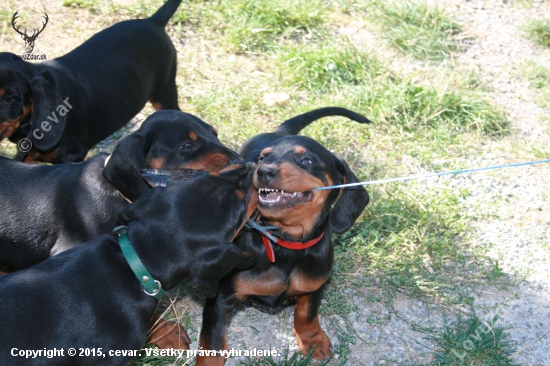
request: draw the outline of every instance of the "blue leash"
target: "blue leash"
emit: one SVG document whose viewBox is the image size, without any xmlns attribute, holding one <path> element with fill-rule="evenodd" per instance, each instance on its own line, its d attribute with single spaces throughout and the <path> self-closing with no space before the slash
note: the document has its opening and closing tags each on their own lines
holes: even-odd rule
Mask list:
<svg viewBox="0 0 550 366">
<path fill-rule="evenodd" d="M 380 184 L 399 181 L 404 181 L 416 179 L 422 179 L 440 176 L 461 174 L 466 173 L 501 169 L 515 167 L 527 166 L 539 164 L 550 163 L 550 159 L 536 161 L 510 164 L 506 165 L 502 165 L 480 168 L 474 168 L 470 169 L 458 170 L 446 172 L 433 173 L 422 175 L 415 175 L 403 177 L 393 178 L 378 180 L 361 182 L 337 185 L 322 187 L 313 188 L 312 191 L 319 190 L 325 190 L 357 186 Z"/>
</svg>

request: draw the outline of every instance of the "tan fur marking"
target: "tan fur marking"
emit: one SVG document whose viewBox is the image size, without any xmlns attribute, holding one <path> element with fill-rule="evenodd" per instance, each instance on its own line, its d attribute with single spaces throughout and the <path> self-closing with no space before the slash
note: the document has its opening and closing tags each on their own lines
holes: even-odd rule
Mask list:
<svg viewBox="0 0 550 366">
<path fill-rule="evenodd" d="M 151 159 L 149 164 L 150 168 L 157 169 L 163 169 L 163 168 L 165 164 L 165 158 L 161 157 L 157 158 Z"/>
<path fill-rule="evenodd" d="M 224 366 L 226 359 L 222 356 L 203 356 L 197 355 L 196 362 L 195 366 Z M 208 349 L 207 345 L 207 341 L 204 337 L 202 331 L 199 340 L 201 349 L 204 350 Z M 224 334 L 223 343 L 223 350 L 227 350 L 228 346 L 226 337 L 227 329 L 224 329 L 223 334 Z"/>
<path fill-rule="evenodd" d="M 247 204 L 247 210 L 246 214 L 245 219 L 235 233 L 231 240 L 233 242 L 235 238 L 239 236 L 242 230 L 242 229 L 248 220 L 256 210 L 257 209 L 258 201 L 258 190 L 257 192 L 251 184 L 251 187 L 249 193 L 249 200 Z"/>
<path fill-rule="evenodd" d="M 30 150 L 27 155 L 24 161 L 26 163 L 35 164 L 39 162 L 45 162 L 54 163 L 56 162 L 59 155 L 57 150 L 53 150 L 49 152 L 45 153 L 38 152 L 34 150 Z"/>
<path fill-rule="evenodd" d="M 240 198 L 238 199 L 243 199 L 245 198 L 245 194 L 240 190 L 236 190 L 236 195 Z"/>
<path fill-rule="evenodd" d="M 307 276 L 303 274 L 298 270 L 294 269 L 291 275 L 291 282 L 287 292 L 290 296 L 299 295 L 307 293 L 316 291 L 327 281 L 326 277 L 314 279 Z"/>
<path fill-rule="evenodd" d="M 214 154 L 207 155 L 201 158 L 201 159 L 186 166 L 187 169 L 199 170 L 211 172 L 212 170 L 217 172 L 226 167 L 228 161 L 226 156 L 222 154 L 218 153 L 212 153 Z"/>
<path fill-rule="evenodd" d="M 190 139 L 194 141 L 196 141 L 198 139 L 197 134 L 191 131 L 189 134 Z"/>
<path fill-rule="evenodd" d="M 266 155 L 270 153 L 272 151 L 272 147 L 266 147 L 268 148 L 264 148 L 261 152 L 262 155 Z"/>
<path fill-rule="evenodd" d="M 30 150 L 25 159 L 25 163 L 32 164 L 36 164 L 39 162 L 52 163 L 56 163 L 58 156 L 59 158 L 59 154 L 56 149 L 46 153 L 42 153 L 35 150 Z"/>
<path fill-rule="evenodd" d="M 151 100 L 151 104 L 152 106 L 156 111 L 163 110 L 162 104 L 158 102 L 152 102 Z"/>
<path fill-rule="evenodd" d="M 0 96 L 3 96 L 6 92 L 6 90 L 2 88 L 0 88 Z"/>
<path fill-rule="evenodd" d="M 233 170 L 242 166 L 241 164 L 232 164 L 220 170 L 219 173 L 222 173 L 228 171 Z"/>
<path fill-rule="evenodd" d="M 299 154 L 303 154 L 307 151 L 304 147 L 300 146 L 296 146 L 294 150 L 295 153 Z"/>
<path fill-rule="evenodd" d="M 295 333 L 298 346 L 304 355 L 308 354 L 314 345 L 317 346 L 314 352 L 313 357 L 316 359 L 328 358 L 332 352 L 330 351 L 331 342 L 320 326 L 318 318 L 318 314 L 316 314 L 312 321 L 308 321 L 310 308 L 310 300 L 308 296 L 301 296 L 297 298 L 294 316 L 294 327 L 293 332 Z"/>
<path fill-rule="evenodd" d="M 302 238 L 311 232 L 314 228 L 315 223 L 322 211 L 330 191 L 325 190 L 321 191 L 312 191 L 313 196 L 311 201 L 298 204 L 290 207 L 273 208 L 257 207 L 262 216 L 269 224 L 278 226 L 280 230 L 296 238 Z M 286 192 L 297 192 L 308 191 L 315 187 L 325 186 L 325 184 L 318 178 L 309 174 L 305 171 L 288 162 L 284 162 L 279 165 L 279 172 L 277 180 L 270 188 L 274 188 L 282 190 Z M 254 185 L 257 189 L 259 186 L 256 172 L 254 178 Z M 333 183 L 327 175 L 327 184 L 332 185 Z"/>
<path fill-rule="evenodd" d="M 15 132 L 27 115 L 31 112 L 33 108 L 32 99 L 30 104 L 23 107 L 23 111 L 21 115 L 12 120 L 8 120 L 6 121 L 0 122 L 0 135 L 4 135 L 0 138 L 0 142 L 4 138 L 8 138 Z"/>
<path fill-rule="evenodd" d="M 266 296 L 278 294 L 283 292 L 287 289 L 288 285 L 281 280 L 281 276 L 275 270 L 271 269 L 267 272 L 264 272 L 261 277 L 251 278 L 247 278 L 242 275 L 235 276 L 234 285 L 236 298 L 240 301 L 244 300 L 246 297 L 254 295 L 257 296 Z"/>
<path fill-rule="evenodd" d="M 191 341 L 184 328 L 178 323 L 165 320 L 159 317 L 159 315 L 155 313 L 152 318 L 149 333 L 148 341 L 161 349 L 167 349 L 171 348 L 176 349 L 184 349 L 188 350 Z"/>
</svg>

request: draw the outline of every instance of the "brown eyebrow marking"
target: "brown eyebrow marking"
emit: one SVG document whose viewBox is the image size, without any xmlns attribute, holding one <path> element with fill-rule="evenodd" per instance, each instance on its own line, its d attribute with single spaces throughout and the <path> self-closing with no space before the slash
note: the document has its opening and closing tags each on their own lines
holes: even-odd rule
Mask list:
<svg viewBox="0 0 550 366">
<path fill-rule="evenodd" d="M 300 146 L 296 146 L 294 150 L 295 153 L 299 154 L 303 154 L 307 151 L 304 147 Z"/>
<path fill-rule="evenodd" d="M 272 151 L 272 147 L 266 147 L 268 148 L 264 148 L 261 152 L 261 154 L 265 155 L 270 153 Z"/>
<path fill-rule="evenodd" d="M 191 132 L 190 131 L 189 136 L 192 139 L 190 140 L 196 141 L 198 138 L 196 134 L 197 133 Z"/>
</svg>

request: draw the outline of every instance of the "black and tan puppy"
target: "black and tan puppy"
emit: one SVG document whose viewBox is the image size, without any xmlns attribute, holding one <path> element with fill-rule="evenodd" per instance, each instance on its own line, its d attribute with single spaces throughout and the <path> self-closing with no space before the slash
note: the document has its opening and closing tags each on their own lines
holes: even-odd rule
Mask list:
<svg viewBox="0 0 550 366">
<path fill-rule="evenodd" d="M 72 51 L 61 57 L 40 63 L 32 63 L 17 59 L 9 52 L 0 52 L 0 140 L 7 138 L 16 143 L 26 137 L 32 142 L 32 148 L 27 154 L 20 152 L 14 158 L 31 162 L 39 161 L 54 163 L 78 162 L 84 159 L 89 149 L 124 125 L 138 113 L 149 100 L 155 109 L 179 109 L 175 79 L 177 63 L 175 49 L 164 28 L 182 0 L 168 0 L 154 15 L 147 19 L 131 20 L 120 22 L 98 33 Z"/>
<path fill-rule="evenodd" d="M 26 365 L 31 361 L 20 354 L 20 350 L 63 350 L 63 355 L 51 358 L 41 356 L 32 360 L 33 364 L 48 365 L 126 365 L 137 353 L 128 355 L 128 351 L 139 349 L 144 345 L 149 324 L 157 306 L 157 300 L 146 294 L 124 256 L 116 238 L 110 235 L 102 235 L 96 239 L 50 258 L 31 268 L 0 276 L 0 316 L 3 320 L 0 335 L 0 365 Z M 184 181 L 171 183 L 165 188 L 154 188 L 118 214 L 119 221 L 127 226 L 126 236 L 151 277 L 144 281 L 159 281 L 164 291 L 173 288 L 185 279 L 198 286 L 208 298 L 215 296 L 220 278 L 237 266 L 246 267 L 254 264 L 254 257 L 243 253 L 231 242 L 255 207 L 257 194 L 250 185 L 255 166 L 244 164 L 216 173 L 203 173 Z M 69 348 L 76 350 L 76 356 L 69 353 Z M 112 351 L 118 351 L 120 356 L 116 357 Z M 88 348 L 88 353 L 79 351 Z"/>
<path fill-rule="evenodd" d="M 273 132 L 259 134 L 248 140 L 240 147 L 239 154 L 243 157 L 245 161 L 258 161 L 260 154 L 263 149 L 282 137 L 296 135 L 303 129 L 313 122 L 321 118 L 329 116 L 341 116 L 346 117 L 358 123 L 372 123 L 367 118 L 359 114 L 345 108 L 339 107 L 324 107 L 307 112 L 289 119 L 284 122 Z"/>
<path fill-rule="evenodd" d="M 278 230 L 270 232 L 276 242 L 257 231 L 246 231 L 234 241 L 242 251 L 252 253 L 258 258 L 255 267 L 242 271 L 235 271 L 221 280 L 217 297 L 207 300 L 203 312 L 203 323 L 200 338 L 200 346 L 204 349 L 227 349 L 226 332 L 232 312 L 236 305 L 248 298 L 267 306 L 278 306 L 289 300 L 295 303 L 294 330 L 299 348 L 306 354 L 316 345 L 313 357 L 320 359 L 331 356 L 331 342 L 319 325 L 318 314 L 323 288 L 330 275 L 333 263 L 333 246 L 331 242 L 331 231 L 342 233 L 351 227 L 369 201 L 369 197 L 365 189 L 361 187 L 350 190 L 312 190 L 316 188 L 359 181 L 345 162 L 336 157 L 313 139 L 301 136 L 288 136 L 279 138 L 274 142 L 260 136 L 269 146 L 262 149 L 254 179 L 254 186 L 259 192 L 258 215 L 255 220 L 261 225 L 276 226 Z M 223 365 L 226 360 L 222 357 L 198 357 L 197 366 Z M 244 146 L 260 146 L 259 141 L 253 141 Z M 254 151 L 241 149 L 244 156 Z"/>
<path fill-rule="evenodd" d="M 215 129 L 195 116 L 178 111 L 159 111 L 152 114 L 138 130 L 121 141 L 107 161 L 107 154 L 101 154 L 85 162 L 47 166 L 31 165 L 0 157 L 0 269 L 17 270 L 29 267 L 65 250 L 88 241 L 101 234 L 109 233 L 116 225 L 116 214 L 134 200 L 150 190 L 149 185 L 142 179 L 142 168 L 165 169 L 173 168 L 206 171 L 218 171 L 231 164 L 242 160 L 236 153 L 223 145 L 218 139 Z"/>
</svg>

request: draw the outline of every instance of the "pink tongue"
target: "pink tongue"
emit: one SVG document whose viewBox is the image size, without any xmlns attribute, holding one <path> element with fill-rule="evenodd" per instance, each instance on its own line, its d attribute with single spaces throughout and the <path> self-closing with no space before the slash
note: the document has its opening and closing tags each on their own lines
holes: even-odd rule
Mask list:
<svg viewBox="0 0 550 366">
<path fill-rule="evenodd" d="M 278 192 L 272 191 L 267 194 L 266 198 L 271 199 L 273 199 L 280 195 L 280 192 Z"/>
</svg>

